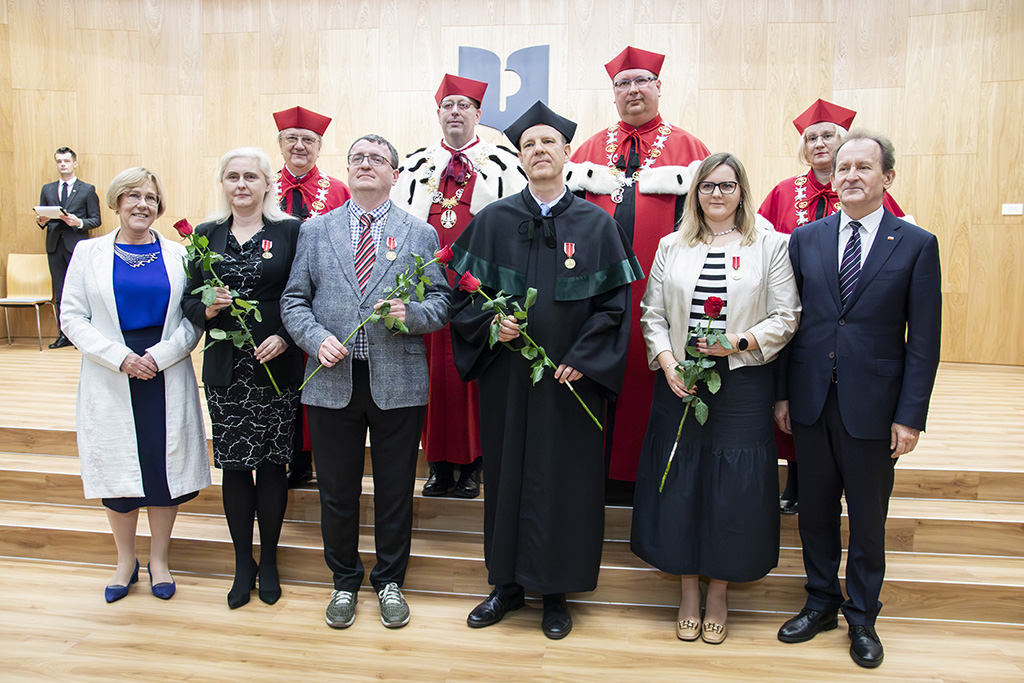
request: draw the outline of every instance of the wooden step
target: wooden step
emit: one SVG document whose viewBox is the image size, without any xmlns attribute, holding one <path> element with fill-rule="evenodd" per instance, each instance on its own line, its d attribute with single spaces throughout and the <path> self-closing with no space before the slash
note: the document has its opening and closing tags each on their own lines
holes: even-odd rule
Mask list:
<svg viewBox="0 0 1024 683">
<path fill-rule="evenodd" d="M 922 553 L 889 553 L 886 583 L 881 598 L 888 616 L 898 617 L 1024 623 L 1024 558 L 937 555 Z M 61 506 L 27 503 L 0 503 L 0 556 L 110 564 L 115 554 L 105 513 L 95 507 Z M 480 533 L 418 530 L 415 534 L 406 585 L 409 589 L 443 593 L 485 595 L 488 591 Z M 678 579 L 650 568 L 630 552 L 626 541 L 607 541 L 605 547 L 599 584 L 596 591 L 573 597 L 584 602 L 670 606 L 678 602 Z M 182 571 L 230 576 L 233 571 L 233 552 L 224 519 L 202 514 L 180 514 L 176 524 L 172 546 L 173 566 Z M 731 608 L 752 611 L 796 611 L 804 602 L 804 578 L 799 549 L 783 548 L 778 568 L 762 581 L 734 585 L 729 592 Z M 283 581 L 330 584 L 330 576 L 323 561 L 319 525 L 309 522 L 287 522 L 283 531 L 278 558 Z M 373 528 L 362 527 L 359 547 L 365 566 L 373 567 Z M 139 556 L 148 555 L 148 529 L 144 512 L 140 515 Z"/>
<path fill-rule="evenodd" d="M 1018 503 L 893 498 L 891 502 L 887 530 L 887 549 L 891 551 L 993 555 L 1024 557 L 1024 504 Z M 0 453 L 0 500 L 76 505 L 100 505 L 98 500 L 85 501 L 82 496 L 77 458 L 64 456 L 42 456 Z M 419 494 L 423 481 L 417 481 L 414 497 L 414 526 L 418 529 L 481 532 L 483 523 L 483 499 L 427 498 Z M 317 489 L 308 487 L 290 491 L 286 518 L 290 520 L 316 522 L 320 519 L 319 495 Z M 183 512 L 217 515 L 223 515 L 220 487 L 220 470 L 210 469 L 214 484 L 184 506 Z M 606 506 L 605 537 L 610 540 L 629 540 L 632 510 L 627 507 Z M 781 542 L 783 547 L 800 547 L 798 516 L 781 516 Z M 364 480 L 360 519 L 362 524 L 371 526 L 373 518 L 373 481 L 368 475 Z M 843 517 L 844 543 L 848 536 L 848 519 Z"/>
</svg>

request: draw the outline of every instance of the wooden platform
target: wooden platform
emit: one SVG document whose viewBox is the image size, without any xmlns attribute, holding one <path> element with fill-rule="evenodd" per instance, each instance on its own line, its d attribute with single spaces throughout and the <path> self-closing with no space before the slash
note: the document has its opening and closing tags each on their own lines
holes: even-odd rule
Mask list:
<svg viewBox="0 0 1024 683">
<path fill-rule="evenodd" d="M 606 507 L 606 541 L 598 590 L 572 597 L 577 628 L 567 640 L 556 643 L 542 637 L 536 605 L 487 630 L 466 629 L 465 614 L 488 589 L 482 551 L 482 501 L 416 497 L 413 550 L 406 585 L 414 615 L 411 627 L 392 633 L 381 627 L 371 591 L 363 592 L 355 628 L 336 633 L 322 623 L 331 579 L 322 560 L 316 487 L 291 492 L 279 555 L 285 597 L 274 607 L 254 601 L 241 610 L 229 611 L 224 601 L 234 563 L 222 510 L 219 471 L 212 470 L 214 484 L 181 509 L 170 552 L 180 591 L 169 604 L 151 597 L 144 579 L 120 604 L 104 605 L 101 594 L 116 555 L 103 508 L 82 498 L 74 433 L 74 404 L 79 358 L 75 349 L 39 352 L 27 342 L 0 349 L 0 594 L 8 618 L 0 621 L 0 676 L 3 680 L 140 678 L 157 661 L 167 680 L 220 680 L 238 675 L 258 678 L 470 680 L 856 680 L 881 674 L 885 680 L 1024 680 L 1024 456 L 1024 369 L 943 364 L 927 432 L 917 451 L 899 462 L 887 533 L 887 571 L 880 628 L 887 659 L 880 672 L 862 671 L 849 660 L 844 627 L 800 646 L 779 644 L 774 634 L 783 619 L 802 605 L 804 579 L 795 517 L 783 517 L 780 565 L 764 580 L 730 588 L 730 638 L 718 648 L 675 640 L 672 626 L 679 582 L 645 565 L 628 550 L 630 508 Z M 361 553 L 372 566 L 372 481 L 366 477 L 363 488 Z M 149 551 L 145 514 L 140 525 L 140 557 Z M 982 399 L 965 400 L 965 387 L 982 387 Z M 341 656 L 321 656 L 342 644 Z"/>
</svg>

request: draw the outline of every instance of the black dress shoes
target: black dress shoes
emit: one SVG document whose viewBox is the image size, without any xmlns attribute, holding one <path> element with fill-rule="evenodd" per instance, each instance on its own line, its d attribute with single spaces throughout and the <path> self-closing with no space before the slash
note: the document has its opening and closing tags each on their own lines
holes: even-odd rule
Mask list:
<svg viewBox="0 0 1024 683">
<path fill-rule="evenodd" d="M 566 637 L 572 629 L 573 623 L 564 594 L 543 595 L 544 605 L 542 627 L 544 633 L 548 638 L 556 640 Z"/>
<path fill-rule="evenodd" d="M 448 467 L 442 468 L 434 464 L 430 464 L 430 470 L 428 478 L 423 487 L 422 491 L 422 495 L 432 497 L 446 496 L 453 489 L 455 482 L 451 470 L 451 464 L 445 463 Z"/>
<path fill-rule="evenodd" d="M 477 498 L 480 494 L 479 471 L 475 471 L 462 473 L 452 493 L 454 497 L 469 499 Z"/>
<path fill-rule="evenodd" d="M 313 482 L 314 478 L 312 469 L 293 469 L 289 470 L 287 477 L 287 485 L 288 489 L 295 489 L 304 487 Z"/>
<path fill-rule="evenodd" d="M 778 639 L 783 642 L 792 643 L 798 643 L 810 640 L 819 632 L 835 629 L 838 625 L 838 610 L 834 608 L 826 611 L 819 611 L 804 607 L 798 615 L 785 622 L 778 632 Z"/>
<path fill-rule="evenodd" d="M 57 349 L 73 345 L 72 342 L 61 332 L 54 342 L 48 345 L 48 348 L 53 349 Z"/>
<path fill-rule="evenodd" d="M 492 591 L 489 596 L 474 608 L 467 618 L 468 626 L 474 628 L 482 628 L 498 623 L 508 612 L 518 610 L 524 606 L 524 593 L 521 586 L 497 586 Z"/>
<path fill-rule="evenodd" d="M 849 637 L 851 641 L 850 654 L 852 659 L 859 665 L 866 668 L 876 668 L 882 663 L 884 656 L 884 650 L 873 625 L 850 625 L 849 630 Z"/>
<path fill-rule="evenodd" d="M 780 499 L 780 513 L 786 515 L 794 515 L 798 513 L 798 500 Z"/>
</svg>

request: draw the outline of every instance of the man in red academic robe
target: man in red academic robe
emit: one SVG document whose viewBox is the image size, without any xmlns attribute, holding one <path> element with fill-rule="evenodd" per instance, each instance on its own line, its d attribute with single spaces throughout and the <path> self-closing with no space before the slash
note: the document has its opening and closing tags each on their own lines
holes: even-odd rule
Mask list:
<svg viewBox="0 0 1024 683">
<path fill-rule="evenodd" d="M 650 271 L 660 238 L 673 231 L 682 209 L 696 165 L 710 154 L 700 139 L 665 121 L 658 112 L 661 84 L 659 76 L 665 56 L 629 46 L 604 67 L 611 79 L 620 121 L 592 136 L 577 149 L 567 167 L 568 188 L 612 214 L 632 241 L 632 247 L 645 273 Z M 640 304 L 646 283 L 639 281 L 632 284 L 631 334 L 626 363 L 625 380 L 617 403 L 610 407 L 605 450 L 609 479 L 635 481 L 638 460 L 648 421 L 653 392 L 654 374 L 648 370 L 640 323 Z"/>
<path fill-rule="evenodd" d="M 392 192 L 392 201 L 430 224 L 437 231 L 441 247 L 452 246 L 476 213 L 493 201 L 520 191 L 527 183 L 515 153 L 504 147 L 483 142 L 474 132 L 481 115 L 480 105 L 487 87 L 487 83 L 446 74 L 436 93 L 437 113 L 443 137 L 436 145 L 408 154 Z M 422 440 L 430 474 L 423 488 L 423 495 L 475 498 L 480 494 L 479 476 L 481 452 L 477 382 L 462 383 L 453 363 L 450 332 L 447 326 L 425 337 L 430 379 L 430 394 Z M 460 468 L 458 481 L 454 476 L 454 465 Z M 450 273 L 450 284 L 456 284 Z"/>
<path fill-rule="evenodd" d="M 316 165 L 322 146 L 322 137 L 332 119 L 302 107 L 297 106 L 273 114 L 279 132 L 278 141 L 285 165 L 274 181 L 283 210 L 302 221 L 321 215 L 339 207 L 351 197 L 348 187 L 343 182 L 324 173 Z M 298 444 L 289 467 L 288 482 L 290 488 L 297 488 L 312 481 L 313 475 L 309 430 L 304 408 L 300 407 L 302 428 L 296 432 L 301 435 L 302 443 Z"/>
</svg>

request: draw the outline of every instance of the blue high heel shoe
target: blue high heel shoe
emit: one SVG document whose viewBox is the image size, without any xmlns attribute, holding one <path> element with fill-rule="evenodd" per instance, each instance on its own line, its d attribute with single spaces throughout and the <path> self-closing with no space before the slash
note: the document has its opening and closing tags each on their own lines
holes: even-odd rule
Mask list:
<svg viewBox="0 0 1024 683">
<path fill-rule="evenodd" d="M 176 585 L 174 581 L 155 584 L 152 584 L 152 576 L 149 563 L 147 563 L 147 572 L 150 572 L 151 590 L 153 595 L 163 600 L 169 600 L 174 594 L 176 589 Z"/>
<path fill-rule="evenodd" d="M 131 585 L 138 581 L 140 566 L 139 561 L 136 559 L 136 566 L 128 585 L 107 585 L 104 592 L 105 599 L 107 603 L 112 603 L 125 597 L 128 593 Z"/>
</svg>

